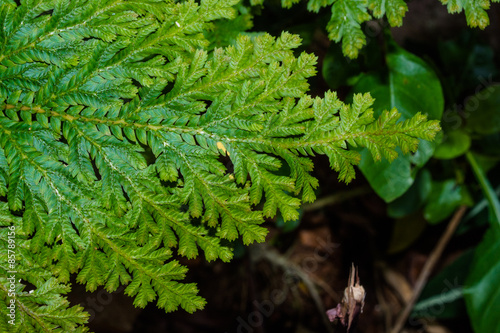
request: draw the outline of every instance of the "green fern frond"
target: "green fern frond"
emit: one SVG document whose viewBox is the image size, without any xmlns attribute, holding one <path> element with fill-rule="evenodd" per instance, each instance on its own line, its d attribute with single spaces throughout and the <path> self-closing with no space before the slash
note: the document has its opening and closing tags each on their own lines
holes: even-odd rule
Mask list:
<svg viewBox="0 0 500 333">
<path fill-rule="evenodd" d="M 58 282 L 50 270 L 46 269 L 39 264 L 47 262 L 46 257 L 33 253 L 28 236 L 22 229 L 22 219 L 11 213 L 7 203 L 1 201 L 0 206 L 0 254 L 0 269 L 2 273 L 0 280 L 0 302 L 2 307 L 7 310 L 0 313 L 1 318 L 0 323 L 3 332 L 29 332 L 33 331 L 42 332 L 66 332 L 70 331 L 81 332 L 88 331 L 83 324 L 88 320 L 88 314 L 79 306 L 70 307 L 68 301 L 63 295 L 71 291 L 69 285 Z M 17 281 L 21 277 L 36 288 L 29 291 L 25 291 L 26 285 Z M 9 265 L 10 253 L 16 253 L 16 261 L 15 270 Z M 15 247 L 13 248 L 8 240 L 13 238 L 8 234 L 15 232 Z M 15 307 L 15 318 L 7 316 L 12 312 L 8 307 Z M 16 294 L 15 298 L 11 297 L 12 292 Z"/>
<path fill-rule="evenodd" d="M 327 25 L 327 29 L 329 38 L 337 42 L 342 42 L 343 54 L 351 58 L 356 58 L 360 49 L 366 44 L 366 38 L 361 28 L 361 23 L 368 21 L 371 17 L 367 10 L 366 3 L 355 0 L 336 0 L 331 7 L 332 13 L 331 18 Z"/>
<path fill-rule="evenodd" d="M 308 156 L 326 154 L 341 180 L 350 181 L 361 156 L 350 147 L 366 146 L 375 158 L 395 158 L 398 145 L 404 152 L 415 151 L 419 138 L 432 139 L 440 126 L 420 115 L 401 123 L 395 109 L 375 119 L 370 107 L 374 100 L 368 95 L 357 95 L 352 105 L 343 104 L 333 92 L 314 99 L 307 95 L 307 79 L 315 74 L 316 56 L 304 53 L 296 57 L 292 51 L 301 44 L 299 37 L 284 32 L 278 39 L 266 34 L 233 37 L 231 46 L 215 47 L 221 40 L 205 32 L 217 30 L 218 19 L 234 19 L 236 1 L 168 2 L 153 0 L 130 1 L 120 0 L 98 1 L 41 0 L 16 3 L 1 1 L 0 12 L 0 94 L 0 194 L 7 197 L 0 210 L 2 244 L 7 244 L 6 226 L 16 225 L 18 278 L 41 290 L 28 297 L 20 288 L 15 301 L 29 309 L 18 321 L 23 329 L 40 322 L 38 318 L 47 312 L 46 327 L 63 330 L 75 330 L 86 319 L 80 308 L 68 308 L 63 296 L 72 273 L 91 291 L 102 285 L 111 292 L 123 284 L 137 307 L 156 300 L 159 307 L 171 311 L 180 307 L 190 313 L 205 306 L 194 284 L 182 283 L 187 269 L 174 259 L 174 254 L 194 258 L 202 252 L 207 260 L 231 260 L 233 250 L 221 241 L 241 238 L 245 244 L 264 241 L 267 230 L 260 224 L 280 211 L 285 220 L 296 220 L 301 202 L 313 202 L 318 182 L 311 174 L 313 165 Z M 63 318 L 50 317 L 57 308 Z M 0 265 L 0 273 L 3 277 L 9 268 Z M 3 288 L 0 295 L 5 302 L 8 296 Z M 39 310 L 35 304 L 48 304 Z"/>
<path fill-rule="evenodd" d="M 372 12 L 374 18 L 381 18 L 385 15 L 387 17 L 389 24 L 393 27 L 398 27 L 402 25 L 404 16 L 408 10 L 408 8 L 404 0 L 368 0 L 368 7 Z"/>
<path fill-rule="evenodd" d="M 379 19 L 386 17 L 388 22 L 391 27 L 399 27 L 403 24 L 403 20 L 408 10 L 408 6 L 404 0 L 307 0 L 307 10 L 318 13 L 321 8 L 330 7 L 332 12 L 331 17 L 326 27 L 330 40 L 342 43 L 343 54 L 352 59 L 357 57 L 360 51 L 367 43 L 367 38 L 361 25 L 365 22 L 374 19 Z M 499 0 L 440 0 L 447 8 L 449 13 L 458 13 L 465 11 L 467 22 L 469 26 L 483 29 L 490 24 L 487 11 L 490 7 L 491 2 L 499 2 Z M 289 8 L 293 5 L 300 2 L 300 0 L 282 0 L 281 4 L 283 8 Z M 264 0 L 250 0 L 252 6 L 264 4 Z"/>
<path fill-rule="evenodd" d="M 490 23 L 488 15 L 486 11 L 490 8 L 491 2 L 498 2 L 498 0 L 483 0 L 479 1 L 475 0 L 439 0 L 445 5 L 446 5 L 449 13 L 460 13 L 464 9 L 468 25 L 472 27 L 478 27 L 484 30 Z"/>
</svg>

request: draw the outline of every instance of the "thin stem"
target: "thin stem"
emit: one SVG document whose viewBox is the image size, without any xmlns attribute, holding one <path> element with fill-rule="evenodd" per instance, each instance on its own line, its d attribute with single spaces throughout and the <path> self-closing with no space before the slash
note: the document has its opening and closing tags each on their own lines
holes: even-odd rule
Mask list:
<svg viewBox="0 0 500 333">
<path fill-rule="evenodd" d="M 286 272 L 300 278 L 308 289 L 312 299 L 321 315 L 324 326 L 327 333 L 334 333 L 333 328 L 326 314 L 326 310 L 324 307 L 319 294 L 315 287 L 313 280 L 309 276 L 301 267 L 290 261 L 284 256 L 273 250 L 264 244 L 256 244 L 250 248 L 252 260 L 257 261 L 261 259 L 265 259 L 274 265 L 278 266 Z"/>
<path fill-rule="evenodd" d="M 364 187 L 354 188 L 350 190 L 342 191 L 319 199 L 312 203 L 307 204 L 303 205 L 303 211 L 311 211 L 316 210 L 344 202 L 355 197 L 361 196 L 371 192 L 371 188 L 367 186 L 362 186 Z"/>
<path fill-rule="evenodd" d="M 461 206 L 455 213 L 449 223 L 446 230 L 433 250 L 429 258 L 426 262 L 416 282 L 412 297 L 398 317 L 391 333 L 399 333 L 403 327 L 408 317 L 412 310 L 415 303 L 418 299 L 434 267 L 441 255 L 444 249 L 452 236 L 453 235 L 467 208 L 466 206 Z"/>
<path fill-rule="evenodd" d="M 496 223 L 497 227 L 500 227 L 500 202 L 493 188 L 487 178 L 485 173 L 479 165 L 473 153 L 472 154 L 469 150 L 466 154 L 467 159 L 469 162 L 476 177 L 477 178 L 491 209 L 492 215 Z"/>
</svg>

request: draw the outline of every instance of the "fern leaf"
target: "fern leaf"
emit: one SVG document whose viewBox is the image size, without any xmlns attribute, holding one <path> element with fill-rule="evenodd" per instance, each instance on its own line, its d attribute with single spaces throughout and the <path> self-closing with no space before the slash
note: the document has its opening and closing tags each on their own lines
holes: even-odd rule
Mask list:
<svg viewBox="0 0 500 333">
<path fill-rule="evenodd" d="M 389 24 L 393 27 L 398 27 L 402 25 L 404 16 L 408 10 L 406 3 L 402 0 L 369 0 L 368 7 L 372 11 L 375 18 L 381 18 L 386 14 Z"/>
<path fill-rule="evenodd" d="M 327 32 L 330 39 L 336 42 L 341 42 L 344 55 L 350 58 L 357 58 L 360 51 L 366 43 L 366 37 L 362 28 L 362 24 L 367 21 L 374 19 L 386 18 L 391 27 L 398 27 L 402 25 L 404 16 L 409 9 L 404 0 L 308 0 L 307 5 L 307 9 L 312 12 L 317 12 L 324 7 L 331 7 L 332 15 L 326 27 Z M 440 0 L 447 8 L 449 13 L 459 13 L 465 10 L 465 15 L 469 26 L 484 29 L 490 23 L 487 11 L 490 7 L 492 1 L 488 0 Z M 281 4 L 283 8 L 289 8 L 301 0 L 282 0 Z M 265 0 L 251 0 L 250 4 L 254 6 L 263 4 Z M 498 0 L 493 0 L 493 2 L 498 2 Z"/>
<path fill-rule="evenodd" d="M 0 202 L 2 246 L 9 226 L 16 225 L 24 266 L 19 269 L 21 280 L 32 284 L 41 291 L 26 296 L 19 285 L 19 299 L 30 310 L 23 314 L 23 329 L 85 330 L 80 326 L 86 318 L 79 308 L 69 308 L 63 295 L 72 274 L 91 291 L 102 285 L 110 292 L 125 284 L 127 294 L 134 297 L 134 304 L 141 307 L 154 300 L 169 312 L 180 307 L 191 313 L 205 305 L 194 284 L 182 282 L 187 269 L 173 258 L 177 254 L 191 259 L 203 253 L 207 260 L 231 260 L 232 250 L 225 241 L 241 237 L 245 244 L 264 241 L 267 231 L 262 225 L 266 217 L 274 217 L 279 210 L 286 221 L 296 219 L 302 201 L 313 201 L 318 182 L 311 174 L 313 166 L 309 156 L 325 154 L 341 180 L 350 181 L 361 156 L 351 147 L 366 146 L 375 158 L 395 158 L 397 146 L 406 152 L 415 150 L 419 138 L 432 139 L 440 126 L 421 115 L 399 123 L 397 111 L 386 112 L 378 119 L 374 119 L 369 95 L 356 96 L 352 105 L 345 105 L 333 92 L 314 99 L 307 95 L 309 77 L 315 75 L 316 56 L 304 53 L 296 57 L 293 50 L 300 45 L 300 37 L 285 32 L 276 39 L 267 34 L 233 36 L 231 45 L 214 46 L 218 40 L 205 33 L 218 27 L 214 20 L 234 18 L 236 1 L 167 2 L 155 0 L 116 0 L 98 1 L 40 0 L 21 3 L 0 1 L 0 195 L 7 195 L 7 202 Z M 340 25 L 339 38 L 358 33 L 359 25 L 369 17 L 364 6 L 351 7 L 348 0 L 336 1 L 335 21 L 345 12 L 350 20 Z M 355 53 L 361 38 L 349 48 Z M 1 300 L 7 299 L 5 289 L 0 289 Z"/>
<path fill-rule="evenodd" d="M 464 9 L 468 25 L 472 27 L 478 27 L 484 30 L 490 23 L 488 15 L 486 11 L 490 8 L 490 1 L 488 0 L 483 1 L 467 0 L 439 0 L 445 5 L 447 5 L 448 12 L 453 13 L 460 13 Z M 497 0 L 493 0 L 493 2 L 497 2 Z"/>
</svg>

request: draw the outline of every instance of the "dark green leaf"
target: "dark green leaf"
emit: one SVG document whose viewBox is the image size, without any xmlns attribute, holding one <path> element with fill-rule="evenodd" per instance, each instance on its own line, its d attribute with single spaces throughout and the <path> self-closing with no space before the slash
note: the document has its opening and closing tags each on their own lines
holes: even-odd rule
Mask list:
<svg viewBox="0 0 500 333">
<path fill-rule="evenodd" d="M 387 209 L 388 215 L 395 218 L 399 218 L 416 212 L 426 200 L 431 191 L 432 181 L 430 172 L 426 169 L 422 169 L 418 174 L 415 181 L 406 193 L 396 199 L 388 204 Z"/>
<path fill-rule="evenodd" d="M 405 156 L 399 151 L 399 155 L 392 163 L 386 160 L 385 159 L 379 162 L 375 162 L 368 150 L 363 150 L 361 153 L 361 162 L 358 166 L 376 193 L 387 202 L 390 202 L 404 194 L 413 183 L 410 164 Z"/>
<path fill-rule="evenodd" d="M 469 97 L 466 103 L 466 109 L 467 123 L 466 127 L 472 131 L 481 134 L 492 134 L 500 131 L 500 85 L 497 84 L 487 87 L 473 96 Z M 467 109 L 467 105 L 471 105 L 469 109 Z"/>
<path fill-rule="evenodd" d="M 455 180 L 450 179 L 442 182 L 435 182 L 433 183 L 431 192 L 428 199 L 428 202 L 424 209 L 424 216 L 427 221 L 432 224 L 438 223 L 451 215 L 458 206 L 465 204 L 471 205 L 472 201 L 468 192 L 465 187 L 465 186 L 457 184 Z"/>
<path fill-rule="evenodd" d="M 463 299 L 464 284 L 474 255 L 474 251 L 470 250 L 464 253 L 452 263 L 446 267 L 428 282 L 413 309 L 411 316 L 416 317 L 442 318 L 449 319 L 456 318 L 466 312 L 465 303 Z"/>
<path fill-rule="evenodd" d="M 355 92 L 364 91 L 371 91 L 372 95 L 376 97 L 376 102 L 373 107 L 375 114 L 379 114 L 384 110 L 396 107 L 402 114 L 403 119 L 409 119 L 418 112 L 425 112 L 430 119 L 440 119 L 443 113 L 444 101 L 441 85 L 439 80 L 431 67 L 421 59 L 408 52 L 396 47 L 394 51 L 388 54 L 386 58 L 389 73 L 384 77 L 376 76 L 372 74 L 361 78 L 354 88 Z M 400 156 L 391 164 L 382 162 L 375 163 L 367 158 L 360 164 L 360 168 L 372 187 L 386 202 L 390 202 L 407 191 L 414 181 L 414 174 L 411 170 L 411 164 L 413 163 L 420 167 L 424 165 L 434 152 L 434 143 L 420 144 L 415 156 Z"/>
<path fill-rule="evenodd" d="M 480 333 L 486 332 L 491 333 L 500 333 L 500 318 L 499 314 L 500 304 L 500 289 L 497 284 L 500 280 L 500 247 L 500 234 L 494 229 L 490 229 L 486 234 L 483 240 L 476 250 L 474 260 L 468 277 L 466 283 L 465 298 L 468 312 L 475 332 Z"/>
<path fill-rule="evenodd" d="M 458 38 L 446 41 L 438 44 L 438 50 L 442 63 L 442 70 L 447 74 L 442 78 L 447 83 L 451 90 L 451 100 L 456 100 L 463 91 L 473 91 L 479 87 L 483 87 L 490 85 L 493 77 L 498 71 L 495 64 L 494 52 L 491 46 L 487 45 L 483 45 L 478 41 L 477 34 L 470 30 L 465 30 L 459 34 Z"/>
<path fill-rule="evenodd" d="M 434 153 L 434 157 L 440 159 L 452 159 L 457 157 L 465 153 L 469 149 L 471 142 L 470 136 L 465 132 L 460 130 L 456 130 L 445 133 L 443 141 L 437 146 Z"/>
<path fill-rule="evenodd" d="M 392 254 L 397 253 L 407 248 L 417 240 L 425 229 L 427 224 L 425 220 L 420 214 L 413 214 L 400 218 L 395 221 L 391 237 L 387 250 L 387 254 Z"/>
</svg>

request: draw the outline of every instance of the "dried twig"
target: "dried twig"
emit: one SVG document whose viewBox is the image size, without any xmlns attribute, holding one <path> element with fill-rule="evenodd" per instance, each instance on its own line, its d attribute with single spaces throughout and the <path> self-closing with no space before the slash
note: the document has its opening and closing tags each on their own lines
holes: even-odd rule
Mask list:
<svg viewBox="0 0 500 333">
<path fill-rule="evenodd" d="M 323 305 L 319 294 L 314 285 L 314 283 L 308 275 L 297 265 L 275 250 L 264 244 L 257 244 L 250 247 L 252 260 L 257 261 L 261 259 L 265 259 L 271 263 L 279 267 L 285 271 L 289 272 L 301 279 L 307 288 L 310 294 L 312 299 L 320 313 L 327 333 L 333 333 L 333 329 L 325 313 L 325 309 Z"/>
<path fill-rule="evenodd" d="M 304 204 L 303 207 L 303 211 L 311 211 L 319 209 L 328 206 L 341 203 L 353 198 L 369 193 L 372 191 L 370 187 L 366 186 L 356 188 L 346 191 L 340 191 L 334 194 L 320 198 L 312 203 Z"/>
<path fill-rule="evenodd" d="M 426 262 L 415 284 L 413 295 L 412 297 L 398 317 L 391 333 L 399 333 L 403 327 L 412 309 L 428 279 L 428 278 L 441 255 L 445 247 L 454 233 L 465 212 L 468 207 L 461 206 L 454 214 L 441 238 Z"/>
</svg>

